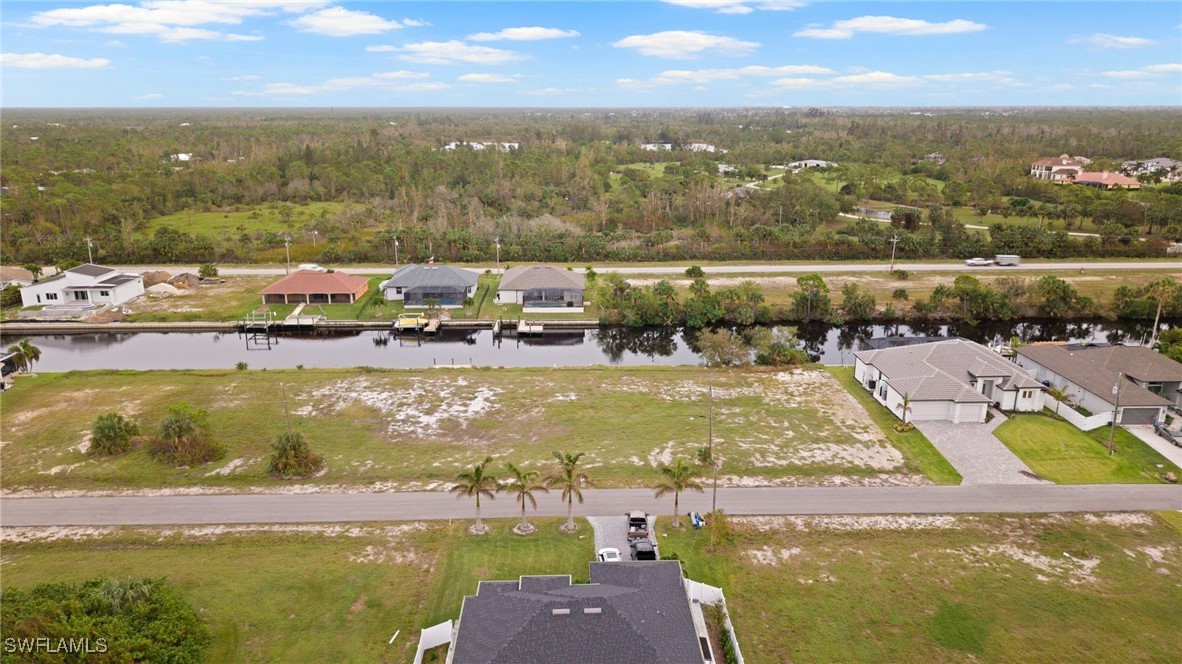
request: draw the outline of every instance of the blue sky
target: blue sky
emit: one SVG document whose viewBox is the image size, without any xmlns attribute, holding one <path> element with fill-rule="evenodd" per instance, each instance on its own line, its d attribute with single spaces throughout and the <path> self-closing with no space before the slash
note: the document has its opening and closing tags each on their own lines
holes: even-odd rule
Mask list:
<svg viewBox="0 0 1182 664">
<path fill-rule="evenodd" d="M 324 0 L 145 0 L 137 2 L 6 2 L 1 7 L 0 103 L 5 107 L 314 106 L 494 106 L 1131 105 L 1182 105 L 1182 2 L 796 2 L 792 0 L 652 0 L 645 2 L 359 2 Z"/>
</svg>

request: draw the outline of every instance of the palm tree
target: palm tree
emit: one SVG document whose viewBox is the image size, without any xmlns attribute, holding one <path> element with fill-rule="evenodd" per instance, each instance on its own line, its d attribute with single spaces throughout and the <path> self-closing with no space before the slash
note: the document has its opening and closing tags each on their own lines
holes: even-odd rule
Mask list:
<svg viewBox="0 0 1182 664">
<path fill-rule="evenodd" d="M 573 454 L 554 451 L 553 455 L 558 461 L 560 465 L 558 470 L 546 478 L 545 482 L 548 489 L 557 486 L 561 488 L 561 500 L 568 502 L 568 518 L 566 524 L 560 528 L 566 532 L 573 532 L 576 528 L 573 518 L 573 503 L 576 498 L 581 505 L 584 501 L 581 488 L 594 486 L 585 473 L 581 472 L 578 468 L 578 463 L 584 453 Z"/>
<path fill-rule="evenodd" d="M 680 528 L 679 511 L 679 496 L 682 491 L 689 490 L 703 492 L 703 488 L 698 480 L 698 470 L 691 465 L 686 463 L 683 458 L 677 458 L 672 466 L 662 464 L 659 470 L 662 476 L 661 481 L 654 487 L 655 495 L 658 499 L 671 492 L 674 494 L 674 504 L 673 527 Z"/>
<path fill-rule="evenodd" d="M 8 352 L 14 355 L 13 360 L 14 364 L 22 371 L 26 372 L 30 371 L 34 363 L 41 359 L 41 350 L 32 344 L 26 339 L 8 348 Z"/>
<path fill-rule="evenodd" d="M 904 424 L 907 424 L 907 414 L 912 411 L 911 403 L 911 399 L 909 395 L 909 392 L 905 392 L 903 396 L 902 404 L 902 419 Z"/>
<path fill-rule="evenodd" d="M 459 473 L 456 477 L 456 484 L 449 490 L 459 497 L 475 497 L 476 505 L 476 523 L 469 531 L 474 534 L 484 534 L 488 529 L 482 524 L 480 508 L 480 500 L 482 495 L 495 500 L 494 492 L 499 488 L 496 478 L 486 472 L 488 464 L 492 462 L 491 456 L 474 466 L 472 470 Z"/>
<path fill-rule="evenodd" d="M 500 487 L 501 491 L 515 495 L 515 501 L 521 505 L 521 520 L 519 525 L 513 529 L 523 535 L 534 531 L 534 527 L 526 521 L 526 501 L 536 510 L 536 500 L 534 493 L 539 491 L 548 493 L 548 489 L 543 482 L 538 481 L 539 471 L 523 471 L 511 462 L 506 464 L 510 477 L 508 483 Z"/>
</svg>

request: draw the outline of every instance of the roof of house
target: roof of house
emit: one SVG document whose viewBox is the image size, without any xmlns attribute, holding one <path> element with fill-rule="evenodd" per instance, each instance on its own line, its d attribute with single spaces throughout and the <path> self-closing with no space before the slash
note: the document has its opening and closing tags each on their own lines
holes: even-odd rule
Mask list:
<svg viewBox="0 0 1182 664">
<path fill-rule="evenodd" d="M 72 273 L 92 277 L 99 277 L 115 271 L 114 268 L 88 263 L 70 269 L 65 271 Z"/>
<path fill-rule="evenodd" d="M 703 661 L 679 562 L 675 561 L 590 563 L 590 584 L 572 584 L 569 576 L 522 576 L 519 581 L 480 582 L 477 595 L 465 597 L 453 648 L 453 664 L 517 664 L 555 662 L 613 663 L 618 662 L 655 662 L 681 664 Z"/>
<path fill-rule="evenodd" d="M 1034 162 L 1033 166 L 1076 166 L 1080 165 L 1080 161 L 1075 158 L 1067 156 L 1060 156 L 1058 157 L 1041 159 Z"/>
<path fill-rule="evenodd" d="M 1112 172 L 1081 172 L 1075 176 L 1075 184 L 1096 183 L 1112 186 L 1140 186 L 1140 181 L 1121 174 Z"/>
<path fill-rule="evenodd" d="M 260 294 L 267 295 L 306 294 L 314 293 L 319 294 L 351 294 L 368 285 L 368 278 L 360 276 L 355 276 L 340 272 L 324 272 L 308 270 L 297 270 L 262 290 Z"/>
<path fill-rule="evenodd" d="M 1038 344 L 1018 348 L 1017 353 L 1059 375 L 1109 403 L 1115 403 L 1115 398 L 1111 392 L 1119 373 L 1144 382 L 1182 382 L 1182 364 L 1146 347 L 1122 346 L 1070 347 L 1059 344 Z M 1120 400 L 1122 406 L 1164 406 L 1171 402 L 1139 386 L 1127 385 L 1121 388 Z"/>
<path fill-rule="evenodd" d="M 33 279 L 32 273 L 24 268 L 7 266 L 0 266 L 0 282 L 24 281 L 32 283 Z"/>
<path fill-rule="evenodd" d="M 548 266 L 516 266 L 505 271 L 499 286 L 499 290 L 523 290 L 553 288 L 583 290 L 585 287 L 583 274 Z"/>
<path fill-rule="evenodd" d="M 473 271 L 445 265 L 428 265 L 408 264 L 395 271 L 388 281 L 383 283 L 382 288 L 394 287 L 413 288 L 423 286 L 432 286 L 469 287 L 477 285 L 478 274 Z"/>
<path fill-rule="evenodd" d="M 963 403 L 983 403 L 991 400 L 970 385 L 973 378 L 1003 378 L 998 385 L 1002 390 L 1031 389 L 1044 389 L 1043 385 L 1027 374 L 1023 369 L 980 344 L 962 339 L 951 340 L 876 350 L 860 351 L 854 354 L 859 360 L 880 370 L 894 390 L 909 395 L 912 401 L 951 401 Z"/>
<path fill-rule="evenodd" d="M 896 347 L 930 343 L 952 339 L 957 339 L 961 337 L 937 336 L 923 336 L 915 337 L 893 336 L 885 336 L 861 340 L 859 350 L 878 350 Z"/>
</svg>

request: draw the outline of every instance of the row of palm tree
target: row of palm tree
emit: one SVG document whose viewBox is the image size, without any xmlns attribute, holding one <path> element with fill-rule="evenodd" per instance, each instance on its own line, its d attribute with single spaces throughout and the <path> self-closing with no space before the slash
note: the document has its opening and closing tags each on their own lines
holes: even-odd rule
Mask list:
<svg viewBox="0 0 1182 664">
<path fill-rule="evenodd" d="M 583 489 L 595 485 L 578 465 L 585 453 L 574 453 L 554 451 L 552 455 L 558 462 L 557 468 L 544 478 L 537 470 L 524 470 L 511 462 L 506 463 L 507 479 L 503 483 L 488 469 L 494 460 L 490 455 L 470 470 L 459 473 L 450 491 L 460 497 L 475 497 L 476 523 L 470 530 L 473 534 L 485 534 L 489 529 L 482 523 L 481 498 L 495 499 L 495 493 L 505 493 L 513 496 L 521 511 L 520 523 L 514 528 L 515 532 L 526 534 L 535 529 L 526 519 L 527 502 L 534 510 L 537 506 L 536 494 L 558 489 L 562 500 L 567 504 L 567 521 L 560 529 L 564 532 L 572 532 L 577 528 L 573 515 L 574 502 L 584 503 Z M 655 497 L 660 498 L 671 493 L 674 497 L 674 527 L 680 528 L 679 494 L 688 490 L 703 492 L 698 469 L 679 457 L 672 465 L 662 464 L 659 469 L 661 478 L 654 487 Z"/>
</svg>

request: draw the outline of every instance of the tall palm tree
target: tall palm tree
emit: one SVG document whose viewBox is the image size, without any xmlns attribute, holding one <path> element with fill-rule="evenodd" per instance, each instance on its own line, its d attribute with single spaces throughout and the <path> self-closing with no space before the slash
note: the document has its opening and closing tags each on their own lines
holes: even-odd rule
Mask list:
<svg viewBox="0 0 1182 664">
<path fill-rule="evenodd" d="M 41 350 L 32 344 L 26 339 L 10 347 L 7 352 L 14 354 L 13 361 L 20 370 L 25 372 L 30 371 L 34 363 L 41 359 Z"/>
<path fill-rule="evenodd" d="M 698 469 L 691 464 L 687 464 L 683 458 L 677 458 L 672 466 L 663 464 L 659 468 L 661 475 L 661 480 L 654 488 L 656 498 L 660 498 L 669 493 L 674 493 L 673 527 L 680 528 L 679 511 L 679 496 L 682 491 L 692 490 L 700 493 L 704 490 L 698 480 Z"/>
<path fill-rule="evenodd" d="M 515 501 L 521 505 L 521 521 L 515 530 L 521 533 L 528 533 L 533 531 L 533 527 L 526 521 L 526 501 L 536 510 L 536 500 L 534 493 L 538 491 L 548 493 L 548 489 L 545 484 L 538 479 L 540 474 L 538 471 L 524 471 L 511 462 L 505 465 L 510 474 L 508 482 L 500 487 L 501 491 L 515 495 Z"/>
<path fill-rule="evenodd" d="M 560 465 L 557 471 L 546 478 L 545 482 L 548 488 L 561 487 L 561 500 L 568 502 L 568 519 L 562 530 L 569 532 L 574 531 L 576 527 L 573 518 L 573 503 L 576 498 L 581 505 L 584 501 L 581 488 L 594 486 L 585 473 L 578 469 L 578 462 L 585 453 L 572 454 L 553 451 L 553 455 L 558 461 Z"/>
<path fill-rule="evenodd" d="M 498 483 L 495 477 L 487 473 L 487 466 L 493 461 L 490 455 L 470 471 L 461 472 L 456 477 L 456 484 L 449 490 L 459 497 L 475 497 L 476 505 L 476 521 L 474 527 L 469 531 L 475 534 L 484 534 L 488 529 L 482 524 L 480 500 L 482 495 L 490 499 L 495 499 L 494 491 L 498 490 Z"/>
<path fill-rule="evenodd" d="M 912 411 L 911 403 L 911 399 L 908 392 L 904 392 L 902 403 L 902 420 L 904 424 L 908 423 L 907 417 L 908 413 Z"/>
</svg>

